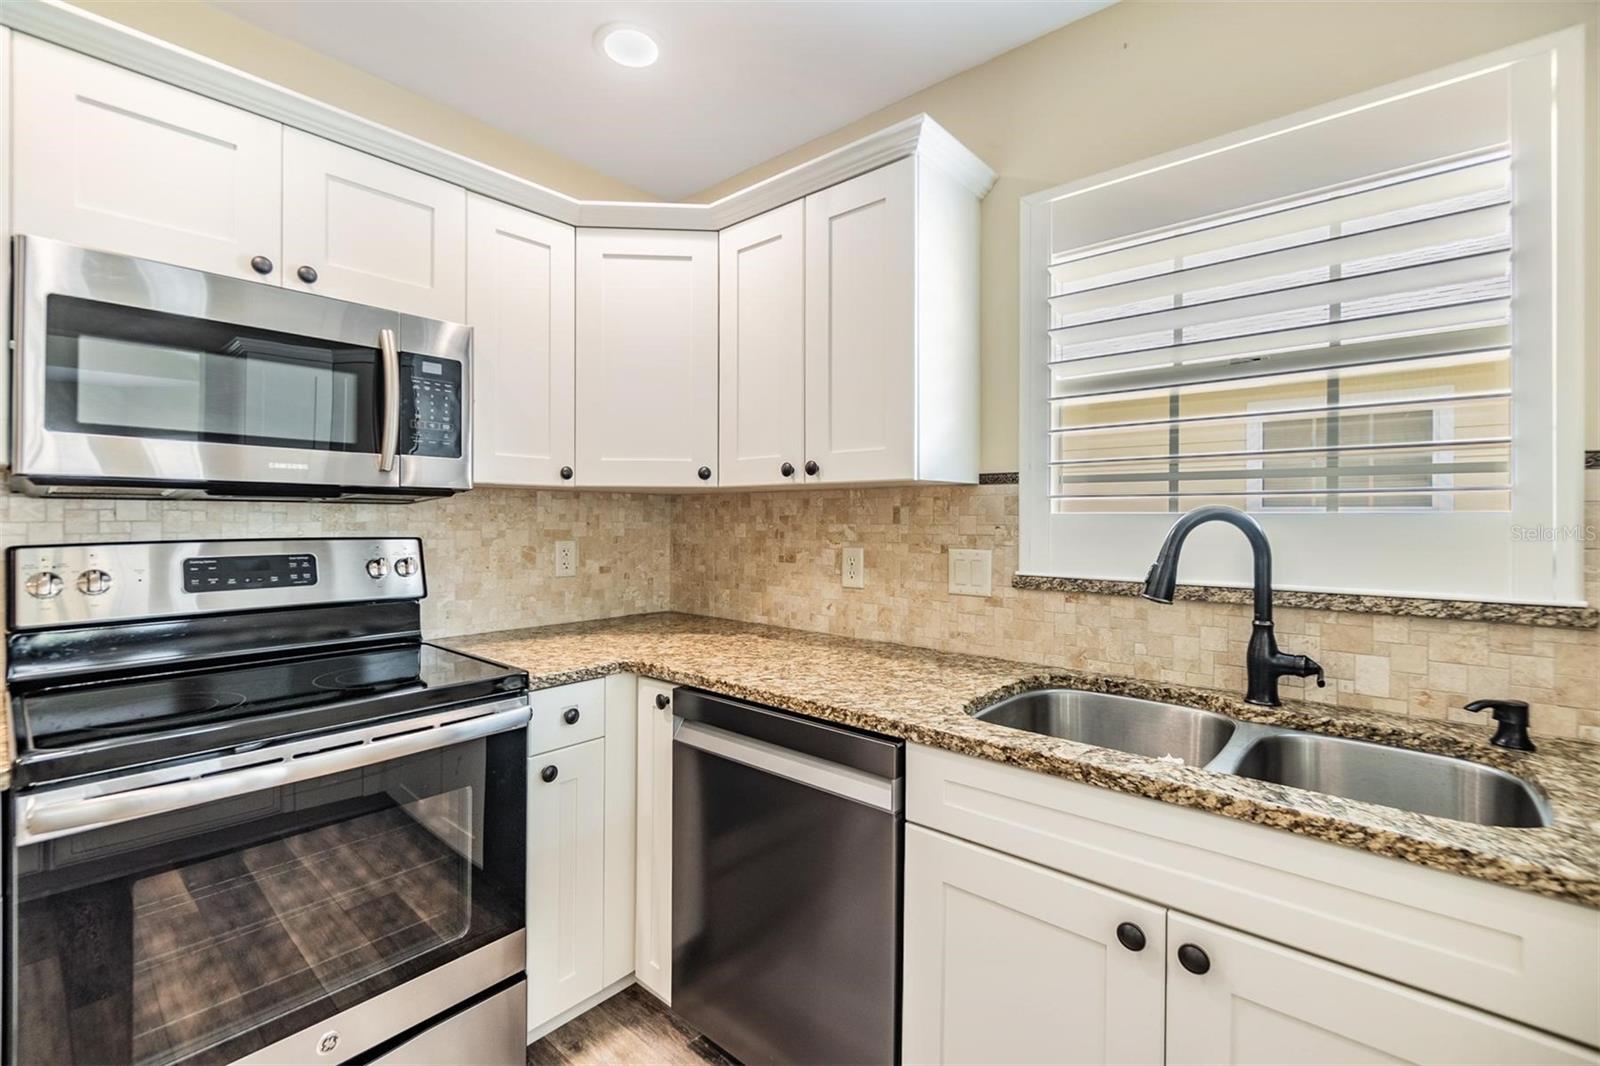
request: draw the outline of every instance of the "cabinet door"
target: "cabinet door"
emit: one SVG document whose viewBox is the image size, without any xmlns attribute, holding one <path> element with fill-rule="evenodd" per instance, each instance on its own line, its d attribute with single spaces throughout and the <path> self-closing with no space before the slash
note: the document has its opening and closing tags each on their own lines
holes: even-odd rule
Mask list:
<svg viewBox="0 0 1600 1066">
<path fill-rule="evenodd" d="M 468 200 L 466 320 L 473 326 L 474 432 L 473 473 L 475 483 L 510 485 L 570 485 L 574 456 L 575 354 L 574 299 L 575 271 L 573 228 L 472 193 Z"/>
<path fill-rule="evenodd" d="M 720 485 L 775 485 L 803 481 L 804 439 L 804 202 L 797 201 L 722 231 L 719 235 L 720 393 L 719 416 Z M 791 473 L 781 473 L 787 462 Z"/>
<path fill-rule="evenodd" d="M 528 845 L 527 964 L 530 1031 L 602 988 L 604 856 L 604 739 L 599 739 L 531 757 L 528 762 Z"/>
<path fill-rule="evenodd" d="M 283 232 L 284 284 L 322 295 L 457 322 L 465 320 L 466 229 L 466 194 L 465 189 L 298 130 L 285 128 L 283 151 Z"/>
<path fill-rule="evenodd" d="M 838 481 L 903 480 L 916 477 L 913 443 L 915 438 L 914 161 L 908 158 L 809 196 L 806 200 L 806 458 L 818 464 L 818 473 L 807 480 Z"/>
<path fill-rule="evenodd" d="M 1600 1062 L 1596 1053 L 1493 1016 L 1173 911 L 1168 928 L 1167 1062 L 1175 1064 L 1243 1064 L 1472 1063 L 1495 1064 Z M 1190 944 L 1204 952 L 1209 969 L 1198 975 L 1180 964 L 1178 950 Z"/>
<path fill-rule="evenodd" d="M 669 487 L 714 485 L 717 459 L 717 234 L 661 231 L 579 230 L 577 236 L 577 480 L 585 486 Z"/>
<path fill-rule="evenodd" d="M 13 39 L 12 232 L 44 236 L 87 247 L 156 260 L 238 278 L 278 283 L 281 273 L 281 126 L 269 120 L 21 34 Z M 252 269 L 256 256 L 266 271 Z"/>
<path fill-rule="evenodd" d="M 672 741 L 674 721 L 671 684 L 641 679 L 638 684 L 638 717 L 636 903 L 635 972 L 638 982 L 668 1005 L 671 1001 L 672 767 Z"/>
<path fill-rule="evenodd" d="M 914 825 L 907 827 L 905 844 L 902 1045 L 906 1063 L 1160 1063 L 1163 1057 L 1164 909 Z M 1136 926 L 1145 943 L 1137 952 L 1119 943 L 1118 928 L 1126 922 Z"/>
</svg>

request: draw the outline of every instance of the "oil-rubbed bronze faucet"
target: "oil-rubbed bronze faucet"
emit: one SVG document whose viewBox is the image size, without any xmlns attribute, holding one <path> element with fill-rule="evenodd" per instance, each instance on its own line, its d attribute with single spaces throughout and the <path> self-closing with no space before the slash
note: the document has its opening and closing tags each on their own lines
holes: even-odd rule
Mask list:
<svg viewBox="0 0 1600 1066">
<path fill-rule="evenodd" d="M 1206 506 L 1184 513 L 1169 531 L 1147 576 L 1142 596 L 1157 603 L 1171 604 L 1175 592 L 1177 562 L 1185 539 L 1194 528 L 1209 521 L 1223 521 L 1241 530 L 1251 545 L 1254 564 L 1254 614 L 1253 629 L 1247 652 L 1247 702 L 1268 706 L 1279 706 L 1278 678 L 1284 675 L 1304 677 L 1315 675 L 1319 687 L 1326 686 L 1323 668 L 1308 656 L 1283 654 L 1276 645 L 1272 615 L 1271 554 L 1265 531 L 1255 519 L 1240 510 L 1223 506 Z"/>
</svg>

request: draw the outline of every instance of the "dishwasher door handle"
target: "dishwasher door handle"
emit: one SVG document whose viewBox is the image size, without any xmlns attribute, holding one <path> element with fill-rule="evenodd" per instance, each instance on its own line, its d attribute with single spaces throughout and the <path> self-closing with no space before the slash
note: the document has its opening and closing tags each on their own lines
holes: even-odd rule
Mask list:
<svg viewBox="0 0 1600 1066">
<path fill-rule="evenodd" d="M 901 778 L 888 779 L 699 722 L 685 720 L 678 726 L 675 741 L 700 751 L 891 813 L 897 813 L 901 806 Z"/>
</svg>

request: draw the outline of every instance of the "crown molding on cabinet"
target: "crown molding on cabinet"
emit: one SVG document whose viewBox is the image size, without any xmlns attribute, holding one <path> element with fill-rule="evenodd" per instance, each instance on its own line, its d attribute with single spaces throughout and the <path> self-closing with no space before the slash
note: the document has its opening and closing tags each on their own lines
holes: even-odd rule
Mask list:
<svg viewBox="0 0 1600 1066">
<path fill-rule="evenodd" d="M 9 0 L 0 6 L 0 24 L 453 183 L 487 196 L 575 226 L 716 231 L 874 168 L 914 154 L 940 168 L 981 199 L 995 183 L 995 172 L 926 114 L 914 116 L 708 204 L 599 201 L 580 200 L 371 121 L 58 0 Z"/>
</svg>

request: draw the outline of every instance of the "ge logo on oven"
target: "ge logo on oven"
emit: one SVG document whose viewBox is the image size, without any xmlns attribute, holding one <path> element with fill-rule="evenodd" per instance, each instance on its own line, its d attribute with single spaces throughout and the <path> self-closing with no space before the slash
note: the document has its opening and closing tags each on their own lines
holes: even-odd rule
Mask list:
<svg viewBox="0 0 1600 1066">
<path fill-rule="evenodd" d="M 321 1035 L 317 1044 L 317 1055 L 324 1056 L 332 1054 L 338 1046 L 340 1041 L 340 1033 L 336 1030 L 331 1030 Z"/>
</svg>

